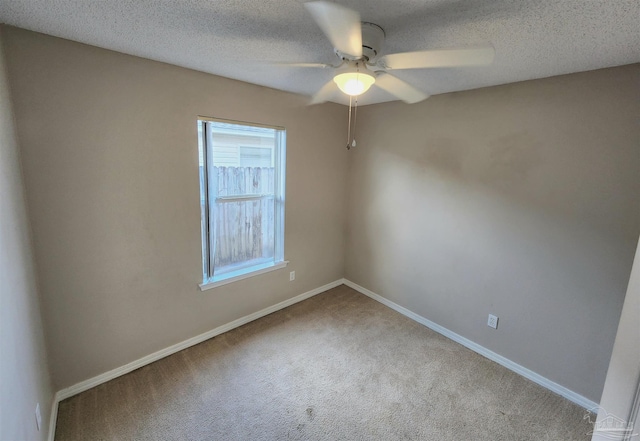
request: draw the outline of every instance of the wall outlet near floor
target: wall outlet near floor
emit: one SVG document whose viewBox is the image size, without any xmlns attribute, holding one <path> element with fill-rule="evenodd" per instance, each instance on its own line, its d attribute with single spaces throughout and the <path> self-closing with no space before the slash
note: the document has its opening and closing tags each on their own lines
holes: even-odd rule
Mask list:
<svg viewBox="0 0 640 441">
<path fill-rule="evenodd" d="M 487 325 L 492 328 L 497 329 L 498 325 L 498 317 L 494 315 L 490 314 L 489 313 Z"/>
<path fill-rule="evenodd" d="M 294 281 L 296 276 L 295 273 L 295 271 L 291 271 L 290 274 L 290 279 L 288 280 L 293 281 Z"/>
<path fill-rule="evenodd" d="M 35 409 L 35 413 L 37 428 L 37 430 L 40 431 L 41 427 L 42 420 L 41 415 L 39 403 L 38 402 Z"/>
</svg>

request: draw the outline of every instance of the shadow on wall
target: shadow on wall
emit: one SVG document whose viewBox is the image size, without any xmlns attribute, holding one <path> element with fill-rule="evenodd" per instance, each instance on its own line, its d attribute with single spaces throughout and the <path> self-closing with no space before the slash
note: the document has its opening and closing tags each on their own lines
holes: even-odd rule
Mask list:
<svg viewBox="0 0 640 441">
<path fill-rule="evenodd" d="M 597 366 L 594 372 L 606 373 L 606 355 L 600 361 L 593 354 L 592 347 L 609 347 L 613 339 L 622 304 L 631 258 L 623 252 L 628 247 L 625 238 L 587 222 L 582 222 L 533 199 L 518 198 L 507 176 L 484 184 L 460 178 L 449 170 L 426 168 L 423 164 L 385 152 L 376 152 L 374 169 L 386 169 L 385 174 L 369 181 L 370 190 L 379 197 L 361 213 L 371 222 L 364 228 L 368 271 L 374 281 L 371 286 L 396 296 L 393 300 L 438 323 L 473 340 L 488 312 L 496 312 L 505 318 L 501 325 L 503 331 L 519 342 L 509 358 L 576 390 L 580 390 L 580 382 L 597 380 L 588 376 L 578 381 L 569 374 L 565 380 L 553 378 L 554 370 L 525 362 L 529 358 L 536 360 L 558 357 L 563 365 Z M 447 167 L 461 167 L 450 155 L 445 159 Z M 419 300 L 418 308 L 410 306 L 417 296 Z M 502 347 L 492 347 L 499 353 L 504 353 Z M 515 170 L 513 176 L 527 172 Z"/>
<path fill-rule="evenodd" d="M 367 108 L 367 125 L 361 129 L 361 142 L 351 158 L 350 213 L 347 277 L 379 294 L 546 377 L 597 402 L 604 381 L 640 226 L 637 172 L 640 161 L 633 138 L 633 101 L 614 96 L 584 97 L 594 73 L 579 77 L 580 87 L 566 87 L 567 79 L 553 79 L 492 89 L 437 96 L 413 107 L 395 103 Z M 501 316 L 501 326 L 497 333 L 489 334 L 486 326 L 487 312 Z M 601 107 L 586 104 L 592 99 L 605 102 Z M 617 114 L 610 107 L 619 106 Z"/>
</svg>

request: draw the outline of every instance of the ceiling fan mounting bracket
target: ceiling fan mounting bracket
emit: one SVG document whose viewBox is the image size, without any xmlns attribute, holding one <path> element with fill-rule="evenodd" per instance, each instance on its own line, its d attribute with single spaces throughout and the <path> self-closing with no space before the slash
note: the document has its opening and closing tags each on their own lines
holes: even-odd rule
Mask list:
<svg viewBox="0 0 640 441">
<path fill-rule="evenodd" d="M 365 22 L 361 22 L 362 38 L 362 56 L 360 57 L 344 53 L 336 49 L 335 50 L 336 55 L 343 60 L 352 61 L 362 60 L 366 62 L 373 62 L 381 52 L 385 37 L 385 32 L 380 26 L 373 23 Z"/>
<path fill-rule="evenodd" d="M 366 60 L 371 61 L 375 60 L 381 52 L 385 37 L 385 33 L 382 27 L 376 24 L 368 22 L 362 22 L 362 36 L 363 56 Z"/>
</svg>

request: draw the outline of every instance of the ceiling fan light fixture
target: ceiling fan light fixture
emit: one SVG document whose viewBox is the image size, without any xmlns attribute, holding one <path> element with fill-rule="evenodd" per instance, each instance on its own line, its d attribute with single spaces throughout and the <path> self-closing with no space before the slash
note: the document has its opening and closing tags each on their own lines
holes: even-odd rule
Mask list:
<svg viewBox="0 0 640 441">
<path fill-rule="evenodd" d="M 356 70 L 350 70 L 339 74 L 334 77 L 334 81 L 342 92 L 351 96 L 357 96 L 362 94 L 368 90 L 375 82 L 375 78 L 372 74 L 354 69 Z"/>
</svg>

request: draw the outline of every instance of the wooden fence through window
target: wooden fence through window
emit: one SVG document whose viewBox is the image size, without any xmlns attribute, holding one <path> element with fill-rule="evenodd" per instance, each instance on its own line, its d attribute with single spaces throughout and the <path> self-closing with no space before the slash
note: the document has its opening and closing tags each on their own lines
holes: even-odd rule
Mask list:
<svg viewBox="0 0 640 441">
<path fill-rule="evenodd" d="M 274 179 L 275 169 L 266 167 L 214 167 L 211 177 L 218 177 L 211 188 L 219 198 L 249 195 L 261 195 L 261 197 L 247 200 L 231 200 L 217 199 L 211 208 L 214 223 L 215 249 L 214 265 L 216 269 L 227 268 L 250 261 L 273 258 L 275 238 L 275 183 Z"/>
</svg>

